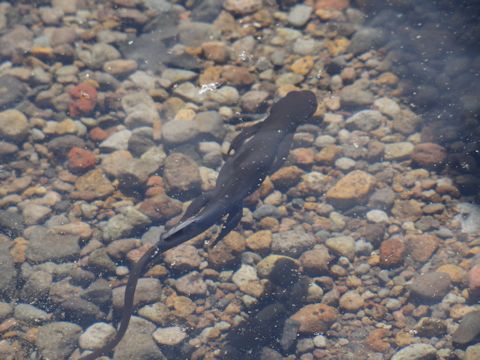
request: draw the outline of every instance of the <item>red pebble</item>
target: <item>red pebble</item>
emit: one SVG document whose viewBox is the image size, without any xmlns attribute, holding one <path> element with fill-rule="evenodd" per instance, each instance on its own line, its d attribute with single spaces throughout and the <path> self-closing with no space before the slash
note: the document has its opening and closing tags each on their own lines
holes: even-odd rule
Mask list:
<svg viewBox="0 0 480 360">
<path fill-rule="evenodd" d="M 468 275 L 469 299 L 470 301 L 476 302 L 480 300 L 480 265 L 478 264 L 474 266 L 469 270 Z"/>
<path fill-rule="evenodd" d="M 92 141 L 97 142 L 101 142 L 105 140 L 109 135 L 107 132 L 99 127 L 94 127 L 96 128 L 91 129 L 89 133 L 89 137 L 90 137 Z"/>
<path fill-rule="evenodd" d="M 78 147 L 73 147 L 68 154 L 68 165 L 71 170 L 78 171 L 85 171 L 95 167 L 96 163 L 96 158 L 94 153 L 88 150 L 83 149 Z"/>
<path fill-rule="evenodd" d="M 72 99 L 69 105 L 69 112 L 70 116 L 76 116 L 84 114 L 88 114 L 92 112 L 95 107 L 97 99 L 97 92 L 95 88 L 87 83 L 81 83 L 70 90 L 69 93 Z"/>
<path fill-rule="evenodd" d="M 404 242 L 399 238 L 392 238 L 383 241 L 380 246 L 380 261 L 382 266 L 387 267 L 391 267 L 400 265 L 403 262 L 406 251 L 406 246 Z"/>
</svg>

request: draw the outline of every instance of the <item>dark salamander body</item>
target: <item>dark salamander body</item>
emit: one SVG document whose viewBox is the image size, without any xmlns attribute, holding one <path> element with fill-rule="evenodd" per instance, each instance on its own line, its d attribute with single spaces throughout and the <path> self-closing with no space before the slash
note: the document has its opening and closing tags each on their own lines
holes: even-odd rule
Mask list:
<svg viewBox="0 0 480 360">
<path fill-rule="evenodd" d="M 289 93 L 272 106 L 269 116 L 263 121 L 245 129 L 235 137 L 228 152 L 235 151 L 233 155 L 228 157 L 220 171 L 214 189 L 201 195 L 192 202 L 178 224 L 162 235 L 160 240 L 142 256 L 134 266 L 129 276 L 126 288 L 123 313 L 116 336 L 102 348 L 81 358 L 81 360 L 92 360 L 112 350 L 123 337 L 126 331 L 134 308 L 133 304 L 134 294 L 138 280 L 160 254 L 185 242 L 195 237 L 215 224 L 222 223 L 223 227 L 215 241 L 219 241 L 233 229 L 239 222 L 242 216 L 243 200 L 257 189 L 268 175 L 276 171 L 284 162 L 288 154 L 297 126 L 311 118 L 317 107 L 317 101 L 315 95 L 309 91 L 294 91 Z"/>
</svg>

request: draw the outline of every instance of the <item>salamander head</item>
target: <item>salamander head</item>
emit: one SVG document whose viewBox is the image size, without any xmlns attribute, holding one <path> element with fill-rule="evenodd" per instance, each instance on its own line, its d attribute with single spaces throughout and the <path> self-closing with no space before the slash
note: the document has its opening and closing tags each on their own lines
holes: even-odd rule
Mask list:
<svg viewBox="0 0 480 360">
<path fill-rule="evenodd" d="M 317 100 L 315 94 L 310 91 L 302 90 L 304 91 L 293 91 L 289 93 L 272 106 L 270 116 L 275 119 L 276 122 L 282 122 L 285 128 L 286 126 L 296 128 L 296 126 L 312 117 L 317 108 Z"/>
</svg>

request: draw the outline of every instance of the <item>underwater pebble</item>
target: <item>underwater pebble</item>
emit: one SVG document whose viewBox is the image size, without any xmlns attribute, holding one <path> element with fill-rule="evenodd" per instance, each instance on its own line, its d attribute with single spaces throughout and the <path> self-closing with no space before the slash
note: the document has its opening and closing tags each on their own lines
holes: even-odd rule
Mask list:
<svg viewBox="0 0 480 360">
<path fill-rule="evenodd" d="M 109 324 L 105 323 L 95 323 L 89 327 L 80 335 L 79 340 L 79 344 L 82 349 L 94 350 L 100 348 L 106 344 L 115 334 L 115 328 Z"/>
<path fill-rule="evenodd" d="M 301 229 L 297 229 L 279 233 L 274 233 L 272 239 L 272 251 L 273 253 L 291 256 L 296 256 L 300 255 L 303 251 L 312 247 L 316 242 L 314 237 L 310 234 Z"/>
<path fill-rule="evenodd" d="M 348 50 L 353 53 L 356 54 L 364 52 L 376 47 L 379 47 L 385 43 L 386 39 L 385 33 L 382 29 L 376 28 L 370 28 L 366 27 L 364 28 L 360 28 L 353 36 Z"/>
<path fill-rule="evenodd" d="M 412 161 L 419 166 L 423 167 L 427 169 L 433 169 L 441 167 L 444 163 L 447 156 L 447 152 L 445 148 L 437 144 L 431 143 L 422 143 L 416 145 L 411 154 Z"/>
<path fill-rule="evenodd" d="M 19 304 L 15 306 L 14 315 L 15 319 L 23 321 L 32 324 L 39 324 L 44 322 L 50 319 L 49 314 L 42 310 L 32 305 L 28 304 Z"/>
<path fill-rule="evenodd" d="M 126 150 L 128 147 L 128 142 L 132 134 L 130 130 L 125 129 L 117 132 L 111 135 L 98 146 L 104 150 L 112 151 L 119 150 Z"/>
<path fill-rule="evenodd" d="M 383 241 L 380 246 L 380 261 L 383 266 L 387 267 L 396 266 L 402 263 L 404 259 L 406 252 L 406 246 L 404 241 L 397 237 L 392 238 Z"/>
<path fill-rule="evenodd" d="M 195 137 L 199 132 L 198 128 L 196 123 L 192 121 L 178 120 L 173 120 L 168 122 L 163 126 L 162 130 L 162 134 L 163 138 L 167 144 L 173 144 L 171 145 L 187 142 Z"/>
<path fill-rule="evenodd" d="M 162 287 L 160 282 L 158 279 L 148 278 L 142 278 L 138 280 L 137 289 L 135 293 L 134 306 L 147 303 L 152 303 L 159 300 L 162 293 Z M 113 289 L 112 296 L 112 301 L 114 309 L 119 309 L 124 305 L 125 286 L 121 286 Z"/>
<path fill-rule="evenodd" d="M 385 150 L 384 154 L 385 160 L 399 160 L 404 159 L 411 155 L 414 149 L 414 145 L 412 143 L 408 142 L 397 142 L 399 143 L 386 144 L 385 146 Z"/>
<path fill-rule="evenodd" d="M 310 334 L 322 332 L 327 331 L 330 327 L 336 320 L 338 316 L 337 310 L 330 306 L 323 304 L 308 304 L 303 307 L 289 318 L 299 323 L 299 332 L 304 333 Z"/>
<path fill-rule="evenodd" d="M 174 346 L 180 344 L 186 337 L 187 335 L 180 327 L 176 326 L 174 327 L 170 327 L 157 329 L 152 335 L 154 339 L 157 343 L 161 345 L 165 345 Z"/>
<path fill-rule="evenodd" d="M 452 335 L 453 342 L 460 344 L 466 344 L 470 342 L 476 338 L 480 335 L 480 311 L 473 311 L 466 314 L 462 319 L 458 327 Z"/>
<path fill-rule="evenodd" d="M 179 278 L 175 282 L 175 287 L 179 292 L 188 296 L 195 295 L 201 295 L 207 293 L 207 285 L 203 279 L 201 274 L 196 271 L 193 271 Z"/>
<path fill-rule="evenodd" d="M 38 328 L 38 334 L 36 340 L 36 345 L 38 346 L 39 352 L 43 357 L 53 359 L 63 359 L 69 356 L 77 346 L 78 340 L 82 330 L 81 326 L 68 322 L 52 322 Z"/>
<path fill-rule="evenodd" d="M 346 170 L 350 170 L 355 167 L 356 162 L 352 159 L 344 157 L 341 157 L 335 161 L 335 166 L 340 169 L 346 171 Z"/>
<path fill-rule="evenodd" d="M 302 5 L 294 5 L 296 6 L 292 7 L 288 15 L 288 22 L 292 25 L 298 27 L 304 26 L 307 22 L 309 19 L 312 12 L 312 8 L 308 6 Z"/>
<path fill-rule="evenodd" d="M 410 286 L 411 291 L 413 296 L 425 301 L 438 301 L 442 299 L 448 292 L 450 288 L 451 282 L 450 278 L 447 274 L 443 273 L 435 272 L 430 272 L 418 276 L 414 279 Z"/>
<path fill-rule="evenodd" d="M 339 302 L 340 307 L 345 310 L 354 312 L 359 310 L 360 309 L 364 306 L 364 301 L 360 294 L 359 294 L 355 291 L 348 291 L 340 297 Z"/>
<path fill-rule="evenodd" d="M 386 115 L 391 117 L 395 117 L 400 111 L 400 107 L 397 103 L 397 102 L 392 99 L 384 97 L 379 99 L 375 100 L 373 106 L 377 109 L 382 113 Z"/>
<path fill-rule="evenodd" d="M 393 355 L 392 360 L 432 360 L 436 358 L 436 354 L 437 352 L 435 348 L 431 345 L 427 344 L 412 344 L 402 349 Z"/>
<path fill-rule="evenodd" d="M 371 211 L 367 212 L 366 217 L 368 220 L 375 223 L 388 222 L 389 218 L 388 219 L 388 214 L 381 210 L 369 210 Z"/>
<path fill-rule="evenodd" d="M 223 5 L 226 10 L 238 14 L 243 15 L 254 12 L 258 10 L 262 7 L 262 0 L 226 0 Z"/>
<path fill-rule="evenodd" d="M 25 139 L 28 135 L 30 126 L 26 117 L 23 113 L 15 109 L 11 109 L 0 112 L 0 136 L 3 140 L 10 141 L 16 143 L 20 142 Z"/>
<path fill-rule="evenodd" d="M 137 359 L 164 359 L 165 357 L 158 347 L 153 338 L 152 335 L 156 328 L 154 324 L 146 320 L 139 317 L 133 316 L 130 321 L 130 323 L 124 338 L 122 340 L 115 348 L 113 358 L 121 360 L 125 360 L 134 358 Z"/>
<path fill-rule="evenodd" d="M 347 128 L 365 131 L 367 132 L 377 128 L 387 120 L 384 117 L 379 111 L 373 110 L 364 110 L 359 112 L 358 112 L 346 120 Z"/>
<path fill-rule="evenodd" d="M 326 195 L 327 201 L 340 208 L 347 208 L 364 201 L 373 188 L 375 180 L 371 175 L 363 171 L 358 170 L 354 170 L 342 178 L 332 187 L 327 191 Z"/>
<path fill-rule="evenodd" d="M 26 252 L 27 259 L 33 262 L 39 263 L 48 261 L 65 259 L 79 255 L 80 250 L 79 243 L 79 236 L 75 235 L 56 233 L 42 226 L 36 226 L 26 229 L 25 236 L 29 241 L 29 245 Z"/>
<path fill-rule="evenodd" d="M 183 244 L 164 253 L 164 260 L 167 265 L 171 268 L 177 271 L 182 271 L 191 270 L 199 267 L 203 259 L 200 256 L 197 249 L 193 246 Z"/>
<path fill-rule="evenodd" d="M 354 239 L 350 236 L 338 236 L 327 239 L 325 243 L 328 248 L 334 252 L 338 254 L 346 257 L 351 260 L 353 260 L 355 253 L 355 243 Z"/>
</svg>

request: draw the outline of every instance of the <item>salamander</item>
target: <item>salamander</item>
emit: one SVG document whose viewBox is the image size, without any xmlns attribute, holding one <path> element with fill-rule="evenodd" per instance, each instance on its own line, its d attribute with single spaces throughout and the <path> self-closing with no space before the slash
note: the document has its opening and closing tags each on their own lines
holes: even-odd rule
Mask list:
<svg viewBox="0 0 480 360">
<path fill-rule="evenodd" d="M 269 116 L 263 121 L 244 129 L 232 141 L 228 152 L 229 156 L 221 168 L 214 188 L 196 198 L 188 207 L 178 224 L 162 234 L 158 242 L 143 255 L 134 266 L 129 276 L 125 291 L 123 313 L 118 330 L 114 338 L 103 347 L 81 358 L 81 360 L 93 360 L 102 355 L 111 351 L 124 336 L 134 309 L 134 294 L 138 280 L 148 269 L 162 253 L 191 239 L 218 223 L 223 224 L 220 232 L 214 242 L 218 242 L 237 226 L 242 216 L 243 204 L 244 199 L 258 189 L 266 177 L 280 168 L 288 155 L 296 128 L 305 121 L 312 117 L 317 107 L 316 97 L 312 91 L 292 91 L 275 103 L 271 108 Z"/>
</svg>

